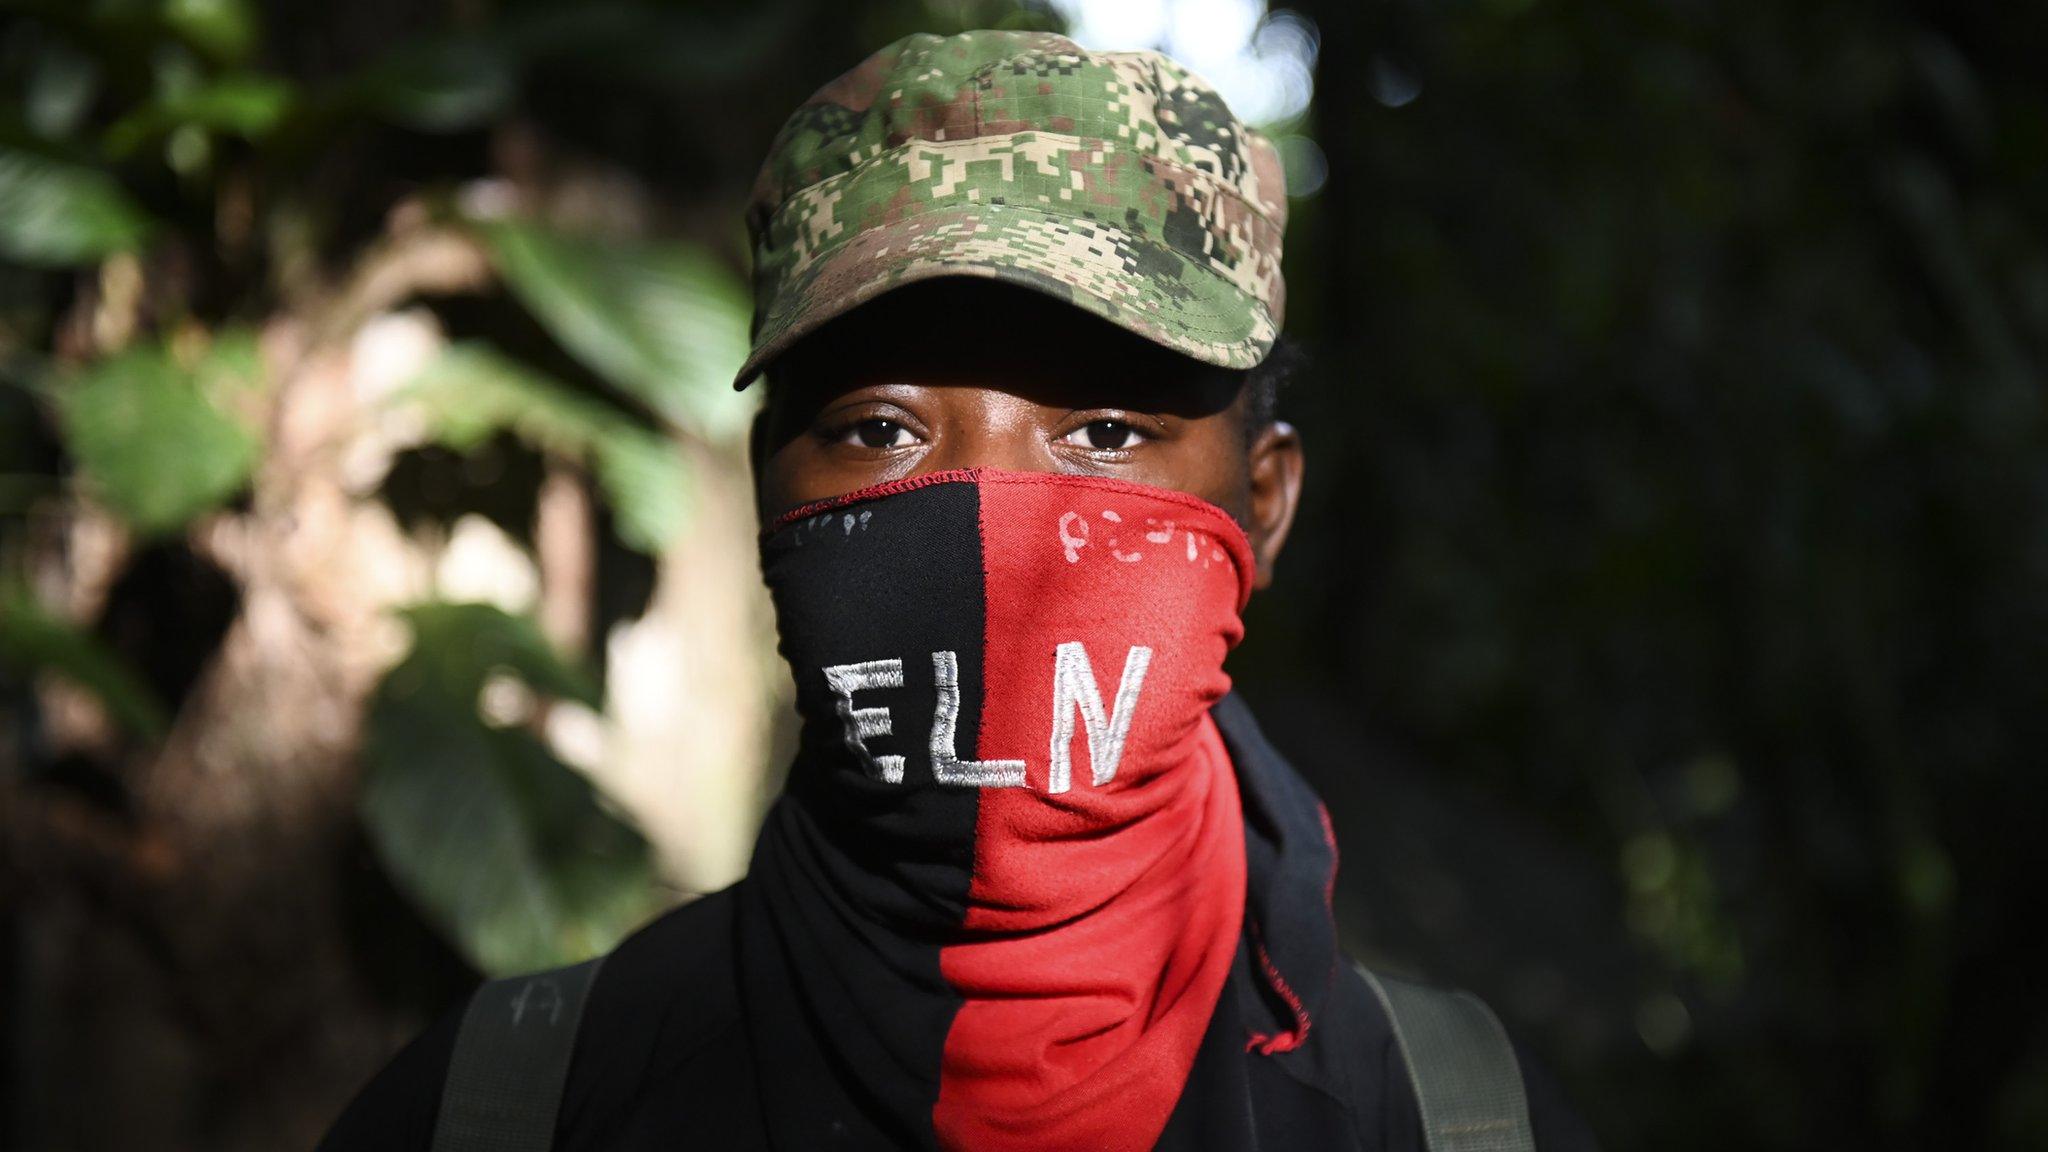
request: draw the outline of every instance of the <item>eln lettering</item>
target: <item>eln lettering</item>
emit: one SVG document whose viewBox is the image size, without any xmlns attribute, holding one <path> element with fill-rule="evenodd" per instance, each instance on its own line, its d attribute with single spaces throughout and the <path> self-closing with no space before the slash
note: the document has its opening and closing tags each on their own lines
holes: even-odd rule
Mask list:
<svg viewBox="0 0 2048 1152">
<path fill-rule="evenodd" d="M 1105 709 L 1089 656 L 1081 641 L 1058 644 L 1053 666 L 1052 731 L 1049 749 L 1048 792 L 1061 793 L 1070 790 L 1076 713 L 1088 745 L 1092 785 L 1102 788 L 1114 779 L 1152 654 L 1150 646 L 1130 646 L 1112 707 Z M 873 753 L 866 742 L 894 734 L 889 708 L 854 704 L 855 693 L 904 687 L 903 661 L 892 658 L 824 667 L 822 671 L 844 729 L 844 744 L 874 777 L 888 783 L 902 783 L 905 764 L 903 755 Z M 957 653 L 947 650 L 931 653 L 936 700 L 928 746 L 935 779 L 942 784 L 978 787 L 1020 787 L 1026 784 L 1026 761 L 1019 759 L 962 760 L 955 749 L 960 697 Z"/>
</svg>

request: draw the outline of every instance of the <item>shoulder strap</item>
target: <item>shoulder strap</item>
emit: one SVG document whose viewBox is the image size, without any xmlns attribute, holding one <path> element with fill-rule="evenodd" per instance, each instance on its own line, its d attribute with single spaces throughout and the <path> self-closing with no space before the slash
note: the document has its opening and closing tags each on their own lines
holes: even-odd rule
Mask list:
<svg viewBox="0 0 2048 1152">
<path fill-rule="evenodd" d="M 1481 1000 L 1467 992 L 1437 989 L 1377 975 L 1361 965 L 1357 966 L 1389 1018 L 1417 1100 L 1429 1152 L 1534 1152 L 1534 1141 L 1517 1058 L 1498 1019 Z"/>
<path fill-rule="evenodd" d="M 485 982 L 472 996 L 453 1046 L 431 1152 L 548 1152 L 552 1145 L 558 1109 L 584 1004 L 602 961 L 600 957 L 566 968 Z"/>
</svg>

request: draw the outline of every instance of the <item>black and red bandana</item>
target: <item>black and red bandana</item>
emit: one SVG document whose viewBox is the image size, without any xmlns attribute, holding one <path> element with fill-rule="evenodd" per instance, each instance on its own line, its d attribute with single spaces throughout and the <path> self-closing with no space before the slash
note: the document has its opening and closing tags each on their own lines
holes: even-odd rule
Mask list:
<svg viewBox="0 0 2048 1152">
<path fill-rule="evenodd" d="M 1250 568 L 1233 524 L 1199 500 L 1118 483 L 974 471 L 920 478 L 797 512 L 764 533 L 763 551 L 802 696 L 802 747 L 744 881 L 665 914 L 611 952 L 579 1029 L 554 1136 L 563 1152 L 638 1149 L 1157 1148 L 1164 1152 L 1261 1152 L 1313 1148 L 1421 1152 L 1425 1135 L 1394 1036 L 1370 989 L 1343 970 L 1329 901 L 1337 850 L 1322 804 L 1266 739 L 1220 672 Z M 322 1144 L 323 1152 L 430 1148 L 464 1006 L 458 1004 L 366 1087 Z M 1593 1147 L 1552 1084 L 1529 1079 L 1532 1120 L 1543 1148 Z"/>
<path fill-rule="evenodd" d="M 1226 512 L 1182 493 L 1098 478 L 978 470 L 930 474 L 792 511 L 764 534 L 763 560 L 803 718 L 802 742 L 785 795 L 765 826 L 749 880 L 762 912 L 742 935 L 742 996 L 794 998 L 800 1011 L 761 1014 L 773 1026 L 808 1030 L 823 1068 L 789 1069 L 791 1086 L 836 1085 L 879 1126 L 920 1147 L 1149 1149 L 1176 1103 L 1237 951 L 1246 893 L 1245 834 L 1236 777 L 1209 709 L 1229 690 L 1222 659 L 1238 639 L 1253 568 L 1248 541 Z M 791 1147 L 829 1140 L 829 1133 L 784 1132 Z"/>
</svg>

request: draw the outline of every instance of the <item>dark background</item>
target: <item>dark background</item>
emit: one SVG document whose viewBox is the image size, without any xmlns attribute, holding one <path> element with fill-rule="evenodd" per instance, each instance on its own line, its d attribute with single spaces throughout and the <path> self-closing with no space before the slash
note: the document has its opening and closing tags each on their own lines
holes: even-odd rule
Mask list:
<svg viewBox="0 0 2048 1152">
<path fill-rule="evenodd" d="M 1355 951 L 1480 991 L 1553 1067 L 1609 1148 L 2048 1148 L 2048 934 L 2030 928 L 2048 859 L 2041 749 L 2048 737 L 2048 459 L 2041 360 L 2048 355 L 2048 10 L 2041 6 L 1678 0 L 1293 3 L 1321 34 L 1313 104 L 1292 131 L 1319 144 L 1327 181 L 1292 206 L 1288 327 L 1311 357 L 1281 403 L 1309 447 L 1307 503 L 1273 590 L 1258 601 L 1233 670 L 1271 735 L 1327 797 L 1344 851 L 1339 914 Z M 292 186 L 323 222 L 316 259 L 335 265 L 376 237 L 395 198 L 546 157 L 626 172 L 653 208 L 654 227 L 744 268 L 737 211 L 774 127 L 808 91 L 897 35 L 1009 22 L 1058 27 L 1057 12 L 995 4 L 767 0 L 651 6 L 371 2 L 265 4 L 248 61 L 305 85 L 351 74 L 400 46 L 544 25 L 560 50 L 535 57 L 485 123 L 375 125 L 262 155 L 257 196 Z M 223 1041 L 238 1005 L 201 1012 L 177 1091 L 212 1100 L 154 1147 L 266 1147 L 266 1130 L 304 1139 L 421 1014 L 458 993 L 469 970 L 390 899 L 338 929 L 340 982 L 395 1023 L 281 1081 L 274 1066 L 344 1010 L 297 984 L 266 1048 Z M 54 766 L 26 735 L 34 705 L 18 691 L 2 824 L 0 916 L 11 917 L 0 1129 L 31 1149 L 94 1142 L 46 1092 L 116 1110 L 139 1086 L 51 1078 L 42 1046 L 68 1019 L 26 974 L 38 907 L 70 874 L 21 863 L 31 802 L 62 793 L 125 813 L 120 770 Z M 0 35 L 0 70 L 19 93 L 52 43 L 100 60 L 104 76 L 150 59 L 149 33 L 54 6 L 16 11 Z M 91 273 L 8 273 L 9 360 L 66 355 L 60 315 Z M 278 300 L 245 257 L 199 245 L 189 309 L 212 322 Z M 187 232 L 218 232 L 220 215 L 176 178 L 128 160 L 110 167 L 137 199 Z M 223 626 L 175 559 L 133 577 L 200 622 L 161 659 L 200 664 Z M 22 473 L 69 474 L 55 422 L 18 395 L 0 413 Z M 78 882 L 100 915 L 123 918 L 120 879 Z M 171 985 L 205 985 L 205 964 L 164 962 Z M 476 323 L 515 344 L 524 328 L 487 318 Z"/>
</svg>

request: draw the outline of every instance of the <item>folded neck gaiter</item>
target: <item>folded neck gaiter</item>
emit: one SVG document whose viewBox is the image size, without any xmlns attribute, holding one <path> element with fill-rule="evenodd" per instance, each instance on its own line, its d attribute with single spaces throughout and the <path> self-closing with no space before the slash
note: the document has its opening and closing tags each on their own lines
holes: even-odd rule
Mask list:
<svg viewBox="0 0 2048 1152">
<path fill-rule="evenodd" d="M 847 1117 L 856 1113 L 894 1144 L 971 1150 L 1151 1148 L 1178 1100 L 1236 951 L 1245 901 L 1245 842 L 1236 777 L 1208 709 L 1229 690 L 1222 660 L 1238 639 L 1253 566 L 1245 535 L 1224 511 L 1185 494 L 1105 479 L 976 469 L 919 476 L 793 511 L 764 532 L 761 554 L 802 719 L 799 752 L 757 844 L 741 918 L 741 995 L 761 1060 L 771 1133 L 780 1147 L 850 1146 Z"/>
</svg>

